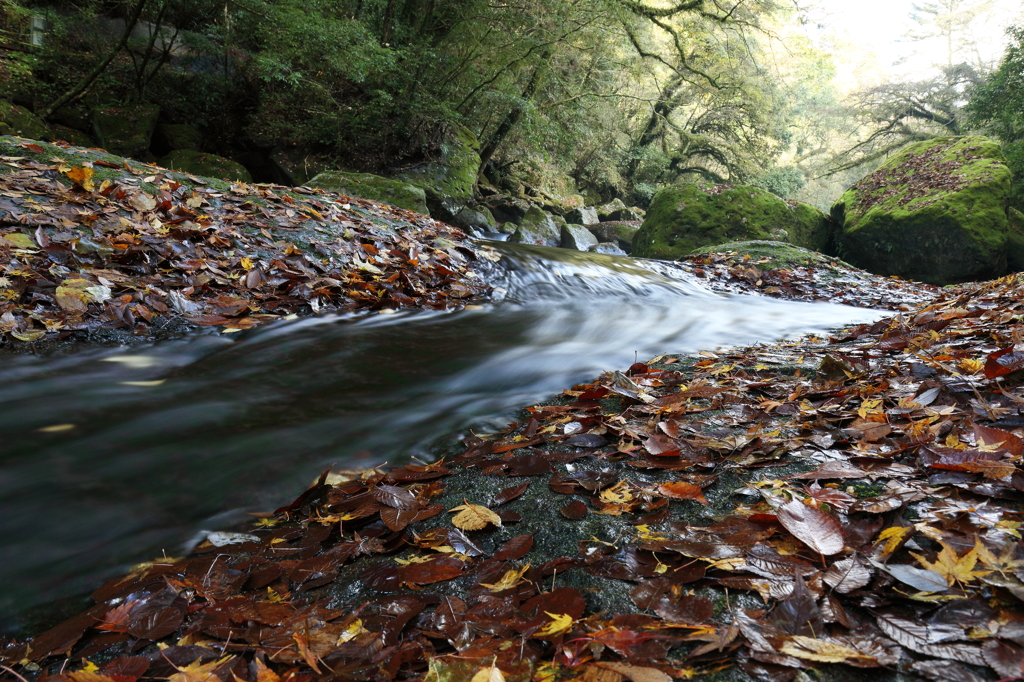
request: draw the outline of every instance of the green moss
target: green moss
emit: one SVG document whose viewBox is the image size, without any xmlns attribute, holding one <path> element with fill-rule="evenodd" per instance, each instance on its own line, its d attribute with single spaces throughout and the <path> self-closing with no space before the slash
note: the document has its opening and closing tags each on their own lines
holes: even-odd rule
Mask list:
<svg viewBox="0 0 1024 682">
<path fill-rule="evenodd" d="M 1008 236 L 1006 248 L 1007 258 L 1007 271 L 1012 272 L 1019 272 L 1024 271 L 1024 214 L 1011 207 L 1008 211 Z"/>
<path fill-rule="evenodd" d="M 155 129 L 160 108 L 149 106 L 140 107 L 107 107 L 96 109 L 93 113 L 94 130 L 100 145 L 111 153 L 124 156 L 138 157 L 147 156 L 151 138 Z"/>
<path fill-rule="evenodd" d="M 690 255 L 707 255 L 721 253 L 733 253 L 740 257 L 748 256 L 753 260 L 771 259 L 757 266 L 763 269 L 787 269 L 802 266 L 838 271 L 846 271 L 853 268 L 841 260 L 820 253 L 784 242 L 763 240 L 751 240 L 753 241 L 734 242 L 698 249 Z"/>
<path fill-rule="evenodd" d="M 170 153 L 159 161 L 160 165 L 170 169 L 179 170 L 196 175 L 214 177 L 250 183 L 253 179 L 245 167 L 238 163 L 229 159 L 212 154 L 186 149 L 178 149 Z"/>
<path fill-rule="evenodd" d="M 837 253 L 852 264 L 877 274 L 901 276 L 938 285 L 1000 276 L 1006 268 L 1008 225 L 1006 212 L 1012 178 L 997 143 L 984 137 L 968 136 L 927 141 L 912 145 L 844 193 L 832 208 L 832 219 L 839 226 Z"/>
<path fill-rule="evenodd" d="M 713 185 L 706 183 L 693 183 L 664 188 L 655 195 L 642 226 L 633 239 L 633 254 L 642 257 L 665 259 L 679 259 L 702 247 L 736 241 L 759 240 L 784 241 L 814 249 L 825 248 L 828 243 L 830 229 L 827 217 L 812 207 L 802 204 L 791 205 L 768 192 L 754 187 Z"/>
<path fill-rule="evenodd" d="M 409 183 L 364 173 L 350 173 L 339 171 L 328 171 L 319 174 L 306 184 L 311 187 L 348 196 L 372 200 L 424 214 L 428 213 L 424 190 Z"/>
<path fill-rule="evenodd" d="M 33 139 L 49 139 L 50 131 L 44 122 L 25 108 L 0 99 L 0 121 L 9 126 L 9 131 L 3 134 L 12 134 Z"/>
<path fill-rule="evenodd" d="M 422 188 L 426 194 L 427 202 L 433 217 L 447 221 L 472 200 L 473 191 L 480 165 L 479 142 L 474 134 L 467 127 L 456 125 L 453 132 L 442 146 L 442 152 L 440 160 L 428 163 L 400 174 L 397 179 Z"/>
</svg>

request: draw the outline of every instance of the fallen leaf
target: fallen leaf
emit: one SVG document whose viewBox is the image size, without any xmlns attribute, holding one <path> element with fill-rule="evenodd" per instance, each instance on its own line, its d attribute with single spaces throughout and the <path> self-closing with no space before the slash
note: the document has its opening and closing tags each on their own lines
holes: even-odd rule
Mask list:
<svg viewBox="0 0 1024 682">
<path fill-rule="evenodd" d="M 838 520 L 826 513 L 797 500 L 793 500 L 777 508 L 776 512 L 779 522 L 794 536 L 812 549 L 825 556 L 836 554 L 844 550 L 844 539 L 842 527 Z"/>
<path fill-rule="evenodd" d="M 500 527 L 503 523 L 497 513 L 486 507 L 477 505 L 466 503 L 449 510 L 449 512 L 459 512 L 452 520 L 453 525 L 462 530 L 479 530 L 485 527 L 489 524 L 493 524 Z"/>
</svg>

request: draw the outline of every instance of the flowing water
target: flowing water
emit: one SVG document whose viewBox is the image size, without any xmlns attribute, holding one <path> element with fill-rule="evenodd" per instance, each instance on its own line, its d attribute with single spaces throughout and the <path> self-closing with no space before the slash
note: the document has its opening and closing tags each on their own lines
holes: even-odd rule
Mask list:
<svg viewBox="0 0 1024 682">
<path fill-rule="evenodd" d="M 515 409 L 611 370 L 667 352 L 688 352 L 776 339 L 874 319 L 882 313 L 839 306 L 710 293 L 679 268 L 665 264 L 537 247 L 492 243 L 504 256 L 492 274 L 501 302 L 454 313 L 420 312 L 312 317 L 232 335 L 205 335 L 141 347 L 85 351 L 62 357 L 6 357 L 0 374 L 0 629 L 15 629 L 29 607 L 83 592 L 134 563 L 161 554 L 178 555 L 205 530 L 222 529 L 292 498 L 326 467 L 361 468 L 426 455 L 431 442 L 461 430 L 505 424 Z"/>
</svg>

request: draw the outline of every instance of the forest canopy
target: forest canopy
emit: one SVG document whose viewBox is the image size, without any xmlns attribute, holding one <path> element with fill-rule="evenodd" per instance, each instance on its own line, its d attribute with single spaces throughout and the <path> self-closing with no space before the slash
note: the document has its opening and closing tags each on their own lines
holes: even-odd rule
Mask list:
<svg viewBox="0 0 1024 682">
<path fill-rule="evenodd" d="M 852 92 L 837 76 L 836 47 L 808 37 L 806 11 L 785 0 L 447 0 L 66 0 L 49 4 L 2 0 L 3 48 L 0 52 L 0 98 L 25 106 L 50 122 L 73 127 L 97 106 L 159 107 L 160 121 L 197 126 L 207 150 L 257 166 L 252 160 L 276 150 L 296 149 L 326 159 L 331 167 L 387 174 L 438 155 L 455 130 L 468 130 L 479 142 L 482 181 L 510 188 L 525 183 L 562 195 L 584 190 L 644 207 L 659 187 L 675 182 L 699 180 L 756 186 L 824 206 L 845 185 L 907 142 L 983 127 L 1012 145 L 1019 142 L 1021 126 L 1006 107 L 1019 96 L 1020 31 L 1009 35 L 1015 41 L 998 71 L 970 59 L 969 27 L 991 1 L 951 0 L 918 6 L 919 38 L 945 37 L 950 47 L 948 63 L 937 65 L 934 78 L 911 82 L 879 82 Z"/>
</svg>

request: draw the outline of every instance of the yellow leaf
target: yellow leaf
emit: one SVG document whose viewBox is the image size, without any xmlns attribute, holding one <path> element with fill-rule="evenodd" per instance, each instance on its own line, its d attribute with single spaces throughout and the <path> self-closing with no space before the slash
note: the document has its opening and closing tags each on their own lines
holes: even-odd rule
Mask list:
<svg viewBox="0 0 1024 682">
<path fill-rule="evenodd" d="M 904 527 L 895 526 L 881 530 L 875 542 L 884 542 L 881 551 L 883 556 L 887 556 L 895 552 L 914 530 L 912 526 Z"/>
<path fill-rule="evenodd" d="M 453 525 L 462 530 L 478 530 L 484 528 L 490 523 L 500 527 L 502 524 L 501 519 L 495 512 L 488 508 L 483 506 L 471 504 L 464 501 L 466 503 L 449 510 L 449 512 L 459 512 L 452 520 Z"/>
<path fill-rule="evenodd" d="M 42 330 L 27 330 L 25 331 L 12 331 L 11 334 L 14 338 L 24 342 L 34 342 L 45 336 L 46 332 Z"/>
<path fill-rule="evenodd" d="M 936 562 L 930 562 L 918 553 L 910 552 L 922 566 L 943 576 L 951 586 L 956 582 L 971 582 L 977 577 L 986 575 L 991 571 L 973 571 L 979 557 L 978 544 L 960 558 L 953 548 L 940 540 L 939 543 L 943 548 L 936 558 Z"/>
<path fill-rule="evenodd" d="M 959 366 L 962 371 L 967 374 L 974 374 L 980 371 L 984 367 L 984 363 L 982 361 L 975 359 L 964 359 L 960 361 Z"/>
<path fill-rule="evenodd" d="M 13 248 L 28 249 L 36 249 L 37 245 L 33 239 L 28 235 L 20 232 L 5 235 L 1 238 L 4 244 Z"/>
<path fill-rule="evenodd" d="M 370 632 L 363 626 L 363 622 L 361 619 L 357 619 L 347 627 L 345 631 L 340 635 L 337 641 L 337 644 L 342 644 L 351 640 L 358 636 Z"/>
<path fill-rule="evenodd" d="M 247 256 L 240 259 L 240 264 L 245 270 L 249 270 L 253 268 L 255 264 L 253 260 Z"/>
<path fill-rule="evenodd" d="M 92 180 L 95 173 L 94 169 L 82 166 L 69 169 L 66 173 L 67 177 L 76 185 L 88 191 L 92 191 L 94 187 Z"/>
<path fill-rule="evenodd" d="M 572 628 L 574 621 L 570 615 L 566 614 L 555 614 L 548 612 L 544 612 L 553 619 L 537 633 L 542 636 L 551 636 L 564 633 L 568 631 Z"/>
<path fill-rule="evenodd" d="M 254 657 L 253 660 L 255 664 L 257 678 L 256 682 L 280 682 L 280 678 L 279 675 L 267 667 L 263 661 L 258 657 Z"/>
<path fill-rule="evenodd" d="M 496 667 L 492 665 L 491 667 L 480 669 L 472 678 L 469 682 L 506 682 L 503 673 Z"/>
<path fill-rule="evenodd" d="M 629 488 L 629 481 L 623 479 L 611 487 L 601 491 L 600 496 L 601 500 L 610 504 L 621 504 L 633 500 L 633 495 Z"/>
<path fill-rule="evenodd" d="M 780 647 L 780 652 L 802 659 L 827 663 L 842 663 L 853 659 L 867 662 L 873 661 L 874 657 L 865 655 L 854 649 L 827 641 L 804 636 L 792 636 Z"/>
<path fill-rule="evenodd" d="M 168 682 L 220 682 L 220 678 L 216 675 L 214 671 L 221 666 L 231 661 L 235 657 L 229 655 L 217 660 L 214 660 L 204 664 L 198 660 L 183 667 L 177 667 L 178 672 L 168 678 Z"/>
<path fill-rule="evenodd" d="M 522 577 L 530 567 L 530 564 L 526 564 L 525 566 L 519 569 L 514 569 L 508 570 L 498 582 L 493 584 L 487 584 L 481 583 L 482 586 L 486 587 L 493 592 L 500 592 L 514 587 L 523 582 Z"/>
<path fill-rule="evenodd" d="M 85 279 L 75 278 L 65 280 L 56 288 L 55 297 L 58 304 L 66 313 L 81 314 L 86 312 L 90 303 L 102 303 L 111 298 L 111 288 L 101 285 Z"/>
</svg>

